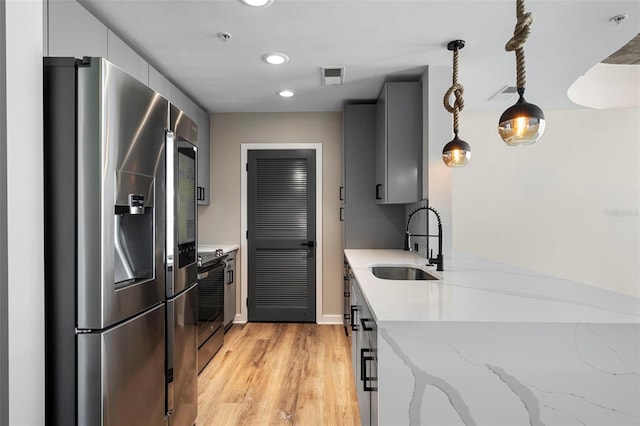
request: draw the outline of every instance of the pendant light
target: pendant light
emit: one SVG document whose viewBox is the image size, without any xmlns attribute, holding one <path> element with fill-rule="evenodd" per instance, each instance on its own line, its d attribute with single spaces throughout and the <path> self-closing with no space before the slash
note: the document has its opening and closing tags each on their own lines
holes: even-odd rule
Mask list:
<svg viewBox="0 0 640 426">
<path fill-rule="evenodd" d="M 545 127 L 545 119 L 543 111 L 536 105 L 528 103 L 524 98 L 526 80 L 525 71 L 524 45 L 530 34 L 530 27 L 533 21 L 533 14 L 525 12 L 525 0 L 517 0 L 516 7 L 517 20 L 513 37 L 506 43 L 505 51 L 515 51 L 517 67 L 517 91 L 519 98 L 516 104 L 507 109 L 500 117 L 498 131 L 501 138 L 510 146 L 521 146 L 535 143 L 543 134 Z"/>
<path fill-rule="evenodd" d="M 452 85 L 447 91 L 444 96 L 443 103 L 446 110 L 453 114 L 453 126 L 454 138 L 444 146 L 442 156 L 444 163 L 449 167 L 461 167 L 467 164 L 471 156 L 471 152 L 470 145 L 458 137 L 459 125 L 459 113 L 464 107 L 463 95 L 464 89 L 462 85 L 457 81 L 458 77 L 458 51 L 465 46 L 464 40 L 456 40 L 448 43 L 447 48 L 449 51 L 453 51 L 453 77 Z M 452 94 L 456 97 L 452 106 L 450 103 L 450 98 Z"/>
</svg>

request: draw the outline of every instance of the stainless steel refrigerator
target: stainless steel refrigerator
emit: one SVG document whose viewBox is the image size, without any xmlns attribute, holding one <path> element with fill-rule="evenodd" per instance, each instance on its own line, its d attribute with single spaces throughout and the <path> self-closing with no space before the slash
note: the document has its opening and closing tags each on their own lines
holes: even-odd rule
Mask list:
<svg viewBox="0 0 640 426">
<path fill-rule="evenodd" d="M 103 58 L 44 58 L 45 174 L 45 271 L 46 425 L 166 425 L 166 346 L 165 259 L 166 153 L 168 101 Z"/>
<path fill-rule="evenodd" d="M 197 365 L 198 289 L 197 274 L 197 149 L 195 145 L 198 137 L 197 125 L 183 112 L 173 105 L 170 105 L 167 145 L 167 273 L 166 277 L 167 331 L 167 412 L 170 426 L 187 426 L 195 424 L 197 415 Z"/>
</svg>

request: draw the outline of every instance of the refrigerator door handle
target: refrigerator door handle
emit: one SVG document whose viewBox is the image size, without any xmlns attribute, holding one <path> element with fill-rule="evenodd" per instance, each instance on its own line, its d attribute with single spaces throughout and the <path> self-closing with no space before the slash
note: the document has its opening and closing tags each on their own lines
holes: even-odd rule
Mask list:
<svg viewBox="0 0 640 426">
<path fill-rule="evenodd" d="M 175 206 L 175 179 L 174 175 L 175 171 L 174 163 L 175 147 L 175 134 L 171 131 L 166 131 L 166 183 L 166 227 L 167 231 L 166 236 L 166 245 L 165 249 L 167 265 L 171 267 L 175 258 L 174 253 L 175 228 L 174 224 Z"/>
<path fill-rule="evenodd" d="M 166 304 L 166 317 L 168 320 L 166 324 L 166 334 L 167 338 L 166 347 L 166 379 L 167 383 L 166 388 L 166 416 L 169 416 L 173 413 L 175 405 L 174 376 L 174 335 L 173 320 L 175 316 L 175 300 L 168 300 Z"/>
</svg>

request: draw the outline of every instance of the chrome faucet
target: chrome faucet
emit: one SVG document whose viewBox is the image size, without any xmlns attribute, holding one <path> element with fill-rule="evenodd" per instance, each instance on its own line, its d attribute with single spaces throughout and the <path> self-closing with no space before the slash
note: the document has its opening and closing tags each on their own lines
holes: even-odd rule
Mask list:
<svg viewBox="0 0 640 426">
<path fill-rule="evenodd" d="M 433 255 L 433 250 L 430 250 L 430 253 L 428 257 L 428 265 L 436 265 L 436 271 L 443 271 L 443 241 L 442 224 L 440 215 L 434 208 L 427 206 L 421 206 L 409 214 L 409 217 L 407 222 L 405 238 L 404 250 L 408 251 L 412 251 L 411 246 L 411 236 L 431 238 L 438 237 L 438 254 L 434 259 Z M 438 227 L 438 235 L 426 234 L 410 234 L 410 226 L 411 220 L 416 213 L 422 210 L 432 211 L 436 216 Z"/>
</svg>

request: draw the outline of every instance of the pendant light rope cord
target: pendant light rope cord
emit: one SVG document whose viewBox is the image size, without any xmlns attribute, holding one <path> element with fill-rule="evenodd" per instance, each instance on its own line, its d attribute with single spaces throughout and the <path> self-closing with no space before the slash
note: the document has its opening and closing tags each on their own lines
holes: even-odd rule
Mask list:
<svg viewBox="0 0 640 426">
<path fill-rule="evenodd" d="M 456 48 L 453 52 L 453 73 L 452 86 L 447 91 L 444 96 L 443 101 L 444 108 L 449 112 L 453 114 L 453 125 L 454 133 L 457 133 L 459 126 L 459 113 L 464 107 L 464 102 L 463 98 L 464 90 L 462 84 L 458 83 L 458 49 Z M 449 103 L 452 93 L 455 97 L 453 104 Z"/>
<path fill-rule="evenodd" d="M 517 88 L 524 88 L 526 84 L 524 45 L 530 34 L 533 21 L 533 16 L 531 13 L 525 12 L 525 0 L 517 0 L 516 7 L 517 22 L 514 31 L 513 37 L 506 43 L 505 48 L 506 51 L 515 51 L 517 70 Z"/>
</svg>

